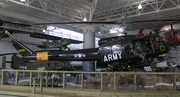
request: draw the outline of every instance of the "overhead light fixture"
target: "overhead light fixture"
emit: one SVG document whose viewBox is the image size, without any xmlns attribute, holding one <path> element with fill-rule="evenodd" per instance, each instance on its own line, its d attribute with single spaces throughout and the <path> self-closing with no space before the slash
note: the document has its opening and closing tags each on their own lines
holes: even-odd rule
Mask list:
<svg viewBox="0 0 180 97">
<path fill-rule="evenodd" d="M 121 27 L 118 31 L 123 32 L 124 32 L 124 28 Z"/>
<path fill-rule="evenodd" d="M 139 2 L 138 9 L 142 9 L 142 7 L 141 2 L 140 4 Z"/>
<path fill-rule="evenodd" d="M 110 33 L 113 33 L 124 32 L 124 28 L 122 27 L 118 28 L 116 28 L 110 29 Z"/>
<path fill-rule="evenodd" d="M 123 33 L 119 33 L 118 37 L 119 36 L 123 36 L 124 34 Z"/>
<path fill-rule="evenodd" d="M 88 18 L 84 17 L 83 21 L 87 21 L 87 19 Z"/>
<path fill-rule="evenodd" d="M 44 30 L 43 28 L 43 32 L 46 32 L 45 28 Z"/>
<path fill-rule="evenodd" d="M 168 30 L 168 28 L 165 28 L 165 30 Z"/>
<path fill-rule="evenodd" d="M 25 2 L 27 0 L 20 0 L 21 2 Z"/>
</svg>

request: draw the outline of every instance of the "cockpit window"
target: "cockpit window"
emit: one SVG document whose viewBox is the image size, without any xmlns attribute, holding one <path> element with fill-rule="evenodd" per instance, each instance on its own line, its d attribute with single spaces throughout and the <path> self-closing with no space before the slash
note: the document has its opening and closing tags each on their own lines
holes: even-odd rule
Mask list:
<svg viewBox="0 0 180 97">
<path fill-rule="evenodd" d="M 122 50 L 123 48 L 121 44 L 117 44 L 117 45 L 108 46 L 102 47 L 99 48 L 100 53 L 102 56 L 105 55 L 115 53 L 122 52 Z"/>
<path fill-rule="evenodd" d="M 50 65 L 51 64 L 47 63 L 47 66 L 50 67 Z"/>
<path fill-rule="evenodd" d="M 111 46 L 107 46 L 105 47 L 101 47 L 100 46 L 99 51 L 102 56 L 105 55 L 112 53 L 112 47 Z"/>
<path fill-rule="evenodd" d="M 122 45 L 118 44 L 119 45 L 112 45 L 112 49 L 113 53 L 123 52 L 122 51 Z"/>
<path fill-rule="evenodd" d="M 155 37 L 155 39 L 158 45 L 161 45 L 163 41 L 160 37 Z"/>
<path fill-rule="evenodd" d="M 162 40 L 158 37 L 155 38 L 157 42 L 161 41 Z"/>
</svg>

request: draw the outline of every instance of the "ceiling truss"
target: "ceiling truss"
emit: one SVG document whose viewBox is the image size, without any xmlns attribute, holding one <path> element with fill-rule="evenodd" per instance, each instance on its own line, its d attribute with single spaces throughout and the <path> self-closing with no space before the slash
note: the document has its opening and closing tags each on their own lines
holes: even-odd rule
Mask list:
<svg viewBox="0 0 180 97">
<path fill-rule="evenodd" d="M 20 2 L 20 0 L 0 0 L 0 8 L 7 9 L 14 11 L 15 11 L 28 15 L 48 20 L 54 22 L 58 22 L 77 21 L 75 22 L 83 21 L 84 16 L 85 17 L 90 21 L 121 21 L 124 19 L 128 22 L 140 20 L 161 19 L 175 19 L 180 17 L 179 9 L 180 7 L 180 0 L 26 0 L 26 2 Z M 127 24 L 127 25 L 130 30 L 144 28 L 154 28 L 158 29 L 164 25 L 172 23 L 176 23 L 174 22 L 158 22 L 154 23 L 145 23 Z M 137 7 L 141 2 L 142 6 L 142 9 L 137 9 Z"/>
</svg>

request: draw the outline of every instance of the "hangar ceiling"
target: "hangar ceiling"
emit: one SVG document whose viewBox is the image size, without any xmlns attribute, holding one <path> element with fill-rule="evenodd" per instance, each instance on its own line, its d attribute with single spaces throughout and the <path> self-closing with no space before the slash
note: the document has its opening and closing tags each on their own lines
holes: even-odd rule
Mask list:
<svg viewBox="0 0 180 97">
<path fill-rule="evenodd" d="M 36 17 L 40 19 L 45 20 L 52 22 L 71 22 L 75 21 L 78 22 L 83 21 L 84 17 L 86 17 L 88 21 L 115 21 L 122 22 L 123 20 L 123 24 L 126 25 L 127 29 L 132 30 L 143 28 L 158 30 L 163 26 L 169 24 L 175 23 L 179 21 L 153 22 L 149 22 L 131 23 L 129 22 L 136 21 L 150 20 L 159 19 L 179 19 L 180 17 L 179 9 L 180 7 L 180 3 L 179 5 L 180 0 L 25 0 L 25 2 L 21 2 L 20 0 L 0 0 L 0 10 L 10 11 L 17 12 L 22 14 L 26 16 L 28 15 L 29 16 Z M 1 19 L 10 20 L 14 19 L 18 22 L 20 18 L 18 18 L 12 17 L 16 15 L 14 15 L 9 12 L 9 14 L 12 14 L 10 18 L 5 15 L 0 13 L 1 15 Z M 137 9 L 137 6 L 141 3 L 142 5 L 142 9 Z M 27 20 L 24 20 L 20 22 L 24 22 Z"/>
</svg>

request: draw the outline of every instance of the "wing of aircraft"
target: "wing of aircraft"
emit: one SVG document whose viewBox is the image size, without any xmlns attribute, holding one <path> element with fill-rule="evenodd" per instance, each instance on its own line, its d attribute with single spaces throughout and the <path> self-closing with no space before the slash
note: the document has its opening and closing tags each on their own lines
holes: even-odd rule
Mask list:
<svg viewBox="0 0 180 97">
<path fill-rule="evenodd" d="M 31 33 L 30 36 L 34 38 L 37 38 L 51 40 L 71 40 L 71 43 L 80 44 L 78 43 L 83 43 L 83 41 L 76 40 L 65 38 L 54 36 L 41 33 Z"/>
<path fill-rule="evenodd" d="M 30 33 L 30 37 L 42 39 L 53 40 L 61 40 L 63 38 L 59 37 L 54 36 L 41 33 Z"/>
<path fill-rule="evenodd" d="M 49 42 L 46 42 L 42 41 L 42 45 L 38 45 L 37 47 L 41 48 L 46 49 L 50 47 L 50 45 L 53 45 Z"/>
</svg>

